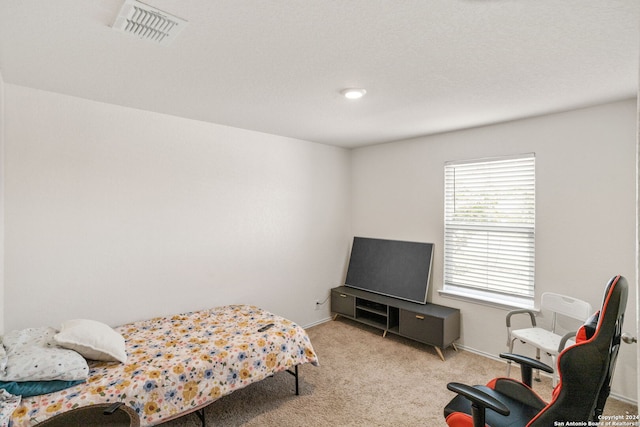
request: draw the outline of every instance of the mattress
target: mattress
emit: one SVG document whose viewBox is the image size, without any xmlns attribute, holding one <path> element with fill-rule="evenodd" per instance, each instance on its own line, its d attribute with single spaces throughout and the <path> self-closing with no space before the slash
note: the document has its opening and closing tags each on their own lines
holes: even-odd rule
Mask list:
<svg viewBox="0 0 640 427">
<path fill-rule="evenodd" d="M 77 408 L 94 404 L 124 402 L 139 414 L 141 426 L 152 426 L 203 408 L 219 398 L 279 372 L 306 363 L 318 365 L 318 359 L 306 332 L 294 322 L 254 306 L 246 305 L 226 306 L 140 321 L 113 328 L 125 338 L 127 363 L 89 361 L 89 377 L 86 382 L 58 392 L 23 398 L 11 417 L 9 427 L 32 426 L 58 414 Z"/>
</svg>

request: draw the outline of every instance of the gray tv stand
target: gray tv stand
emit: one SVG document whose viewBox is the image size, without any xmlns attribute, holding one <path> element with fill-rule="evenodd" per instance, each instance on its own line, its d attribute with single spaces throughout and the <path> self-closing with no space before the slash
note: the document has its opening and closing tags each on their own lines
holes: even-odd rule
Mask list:
<svg viewBox="0 0 640 427">
<path fill-rule="evenodd" d="M 339 315 L 374 327 L 383 330 L 383 338 L 389 332 L 426 344 L 433 346 L 441 359 L 445 361 L 442 351 L 451 345 L 457 351 L 455 342 L 460 336 L 460 310 L 434 304 L 419 304 L 345 286 L 339 286 L 331 290 L 331 310 L 334 314 L 334 321 Z"/>
</svg>

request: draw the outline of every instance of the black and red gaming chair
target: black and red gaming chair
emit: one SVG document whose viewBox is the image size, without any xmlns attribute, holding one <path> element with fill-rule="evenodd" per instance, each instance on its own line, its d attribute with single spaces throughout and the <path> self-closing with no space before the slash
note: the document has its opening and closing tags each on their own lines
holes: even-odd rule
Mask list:
<svg viewBox="0 0 640 427">
<path fill-rule="evenodd" d="M 523 356 L 506 354 L 501 356 L 517 362 L 522 366 L 523 381 L 506 378 L 496 378 L 484 386 L 469 386 L 457 383 L 449 383 L 447 388 L 459 394 L 445 408 L 444 413 L 448 427 L 524 427 L 544 427 L 580 421 L 597 421 L 602 412 L 609 393 L 620 343 L 625 309 L 627 301 L 628 285 L 625 278 L 618 275 L 609 280 L 606 286 L 602 308 L 581 327 L 576 336 L 576 344 L 567 348 L 558 355 L 557 364 L 559 380 L 549 403 L 542 400 L 531 388 L 531 369 L 542 369 L 548 372 L 554 372 L 551 368 L 536 360 Z"/>
</svg>

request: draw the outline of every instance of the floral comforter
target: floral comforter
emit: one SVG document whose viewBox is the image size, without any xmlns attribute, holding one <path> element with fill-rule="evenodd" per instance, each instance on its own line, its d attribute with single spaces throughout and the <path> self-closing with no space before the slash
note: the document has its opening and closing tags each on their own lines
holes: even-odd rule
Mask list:
<svg viewBox="0 0 640 427">
<path fill-rule="evenodd" d="M 87 382 L 58 392 L 23 399 L 10 418 L 10 427 L 31 426 L 55 415 L 81 406 L 121 401 L 133 408 L 140 416 L 141 426 L 151 426 L 203 407 L 221 397 L 280 371 L 305 363 L 319 364 L 307 333 L 295 323 L 254 306 L 234 305 L 131 323 L 114 329 L 125 337 L 128 359 L 126 364 L 110 362 L 89 362 L 90 372 Z M 274 325 L 261 333 L 257 329 L 270 324 Z"/>
</svg>

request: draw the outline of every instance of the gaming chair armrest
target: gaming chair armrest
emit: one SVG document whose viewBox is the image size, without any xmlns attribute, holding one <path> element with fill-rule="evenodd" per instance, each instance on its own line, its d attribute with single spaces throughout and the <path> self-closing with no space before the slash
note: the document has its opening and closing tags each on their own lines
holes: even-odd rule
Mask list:
<svg viewBox="0 0 640 427">
<path fill-rule="evenodd" d="M 501 353 L 499 357 L 510 360 L 520 364 L 521 368 L 521 374 L 523 383 L 530 387 L 532 386 L 532 373 L 533 369 L 538 369 L 550 373 L 554 372 L 553 368 L 543 363 L 538 360 L 525 356 L 517 354 L 509 353 Z"/>
<path fill-rule="evenodd" d="M 448 389 L 466 398 L 471 402 L 474 421 L 480 421 L 480 425 L 484 425 L 485 411 L 487 408 L 492 410 L 501 415 L 506 416 L 510 414 L 509 408 L 500 401 L 478 389 L 471 386 L 455 382 L 452 382 L 447 384 Z"/>
<path fill-rule="evenodd" d="M 525 356 L 519 354 L 509 353 L 501 353 L 500 356 L 502 358 L 514 361 L 522 365 L 529 367 L 533 369 L 539 369 L 549 373 L 553 373 L 555 371 L 550 366 L 535 359 Z"/>
</svg>

